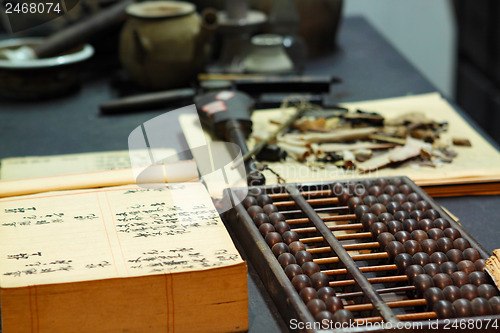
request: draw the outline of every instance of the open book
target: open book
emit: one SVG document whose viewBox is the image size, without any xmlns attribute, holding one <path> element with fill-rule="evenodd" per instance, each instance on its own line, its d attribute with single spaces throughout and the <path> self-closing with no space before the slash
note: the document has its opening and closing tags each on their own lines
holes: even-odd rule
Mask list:
<svg viewBox="0 0 500 333">
<path fill-rule="evenodd" d="M 6 196 L 0 199 L 0 272 L 2 332 L 102 332 L 244 331 L 248 329 L 248 303 L 246 265 L 235 248 L 205 188 L 198 182 L 163 184 L 159 187 L 141 187 L 136 184 L 85 189 L 61 190 L 26 195 Z M 8 185 L 16 188 L 16 182 L 26 185 L 26 181 L 11 180 Z"/>
</svg>

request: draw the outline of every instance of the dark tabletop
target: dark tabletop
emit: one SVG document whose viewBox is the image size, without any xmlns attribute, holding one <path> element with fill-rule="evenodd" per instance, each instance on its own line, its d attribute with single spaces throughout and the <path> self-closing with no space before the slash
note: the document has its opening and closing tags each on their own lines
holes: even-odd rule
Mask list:
<svg viewBox="0 0 500 333">
<path fill-rule="evenodd" d="M 110 83 L 111 72 L 103 71 L 99 74 L 86 75 L 81 89 L 67 96 L 46 101 L 28 102 L 13 102 L 0 99 L 0 158 L 31 155 L 45 155 L 128 149 L 127 140 L 131 131 L 144 122 L 165 112 L 166 109 L 141 113 L 135 113 L 112 116 L 100 116 L 98 108 L 99 104 L 117 96 L 117 92 Z M 311 60 L 307 67 L 306 73 L 323 75 L 328 73 L 340 78 L 343 82 L 333 85 L 332 92 L 338 102 L 354 101 L 392 97 L 433 92 L 438 90 L 427 80 L 362 18 L 347 18 L 342 22 L 337 51 L 327 56 Z M 489 251 L 499 247 L 500 229 L 497 224 L 496 210 L 500 205 L 500 196 L 476 196 L 468 197 L 437 198 L 437 201 L 459 218 L 465 229 Z M 276 312 L 255 271 L 250 266 L 249 273 L 250 332 L 275 332 L 284 329 L 284 324 L 277 316 Z M 170 137 L 184 150 L 186 146 L 181 134 L 172 132 Z"/>
</svg>

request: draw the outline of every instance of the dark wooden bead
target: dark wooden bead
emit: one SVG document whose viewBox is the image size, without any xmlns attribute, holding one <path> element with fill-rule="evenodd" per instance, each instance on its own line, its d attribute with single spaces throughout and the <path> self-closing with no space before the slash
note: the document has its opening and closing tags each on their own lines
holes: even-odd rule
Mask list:
<svg viewBox="0 0 500 333">
<path fill-rule="evenodd" d="M 457 263 L 463 260 L 463 252 L 457 249 L 452 249 L 448 251 L 447 250 L 446 254 L 449 260 L 455 263 Z"/>
<path fill-rule="evenodd" d="M 475 266 L 473 262 L 469 260 L 463 260 L 456 264 L 459 270 L 464 272 L 467 274 L 469 274 L 475 271 Z"/>
<path fill-rule="evenodd" d="M 419 194 L 418 194 L 415 192 L 408 194 L 408 200 L 413 203 L 417 203 L 418 201 L 422 200 L 422 199 Z"/>
<path fill-rule="evenodd" d="M 319 288 L 317 292 L 318 296 L 318 298 L 322 300 L 326 303 L 327 303 L 327 299 L 331 296 L 336 296 L 336 294 L 333 288 L 328 286 L 324 286 L 326 287 Z"/>
<path fill-rule="evenodd" d="M 298 241 L 296 241 L 289 244 L 290 253 L 293 255 L 294 255 L 298 252 L 302 250 L 305 250 L 305 246 L 302 242 Z"/>
<path fill-rule="evenodd" d="M 309 262 L 305 262 L 305 263 L 301 265 L 301 267 L 304 273 L 305 274 L 310 277 L 315 273 L 318 272 L 320 272 L 320 268 L 319 265 L 311 261 Z"/>
<path fill-rule="evenodd" d="M 282 254 L 285 253 L 289 252 L 289 248 L 288 247 L 285 243 L 281 242 L 274 245 L 273 244 L 272 250 L 273 254 L 277 257 Z"/>
<path fill-rule="evenodd" d="M 383 232 L 385 233 L 381 233 L 377 238 L 378 243 L 379 241 L 380 248 L 383 252 L 388 244 L 393 241 L 395 241 L 395 238 L 393 234 L 388 232 Z"/>
<path fill-rule="evenodd" d="M 257 197 L 257 201 L 259 206 L 263 207 L 268 204 L 273 204 L 273 201 L 269 195 L 265 194 L 262 194 Z"/>
<path fill-rule="evenodd" d="M 263 209 L 264 213 L 268 215 L 269 215 L 275 212 L 278 212 L 278 208 L 273 204 L 268 204 L 263 207 Z"/>
<path fill-rule="evenodd" d="M 486 274 L 483 272 L 478 271 L 474 271 L 469 274 L 469 282 L 474 285 L 478 286 L 478 287 L 483 284 L 487 284 L 488 282 L 488 280 Z"/>
<path fill-rule="evenodd" d="M 471 246 L 468 240 L 460 237 L 461 238 L 458 238 L 453 241 L 454 247 L 455 248 L 461 251 L 463 251 L 468 248 L 472 247 Z"/>
<path fill-rule="evenodd" d="M 285 231 L 282 235 L 284 241 L 287 245 L 291 243 L 299 240 L 299 235 L 294 231 Z"/>
<path fill-rule="evenodd" d="M 408 219 L 410 218 L 410 214 L 406 211 L 402 210 L 395 212 L 393 216 L 395 220 L 397 220 L 401 222 L 403 222 Z M 419 222 L 414 221 L 417 223 Z M 418 228 L 418 225 L 417 226 Z"/>
<path fill-rule="evenodd" d="M 390 184 L 395 186 L 399 188 L 403 183 L 403 179 L 398 177 L 394 177 L 396 178 L 391 178 L 389 181 Z"/>
<path fill-rule="evenodd" d="M 317 290 L 324 287 L 328 287 L 329 285 L 329 279 L 328 275 L 322 272 L 316 272 L 310 276 L 312 283 L 313 288 L 317 289 Z"/>
<path fill-rule="evenodd" d="M 324 326 L 322 325 L 330 325 L 330 322 L 334 322 L 334 314 L 329 311 L 325 310 L 316 314 L 316 315 L 314 318 L 316 322 L 321 323 L 322 327 Z M 327 326 L 325 327 L 330 327 L 328 326 Z"/>
<path fill-rule="evenodd" d="M 444 230 L 444 234 L 445 236 L 450 238 L 453 240 L 454 240 L 461 237 L 461 234 L 459 230 L 451 227 Z"/>
<path fill-rule="evenodd" d="M 433 278 L 426 274 L 420 274 L 416 276 L 415 276 L 413 280 L 413 285 L 415 286 L 418 297 L 422 297 L 422 296 L 426 290 L 432 287 L 434 287 L 434 283 Z"/>
<path fill-rule="evenodd" d="M 282 268 L 286 268 L 287 266 L 292 264 L 296 264 L 296 261 L 294 256 L 290 253 L 284 253 L 278 256 L 278 261 L 282 267 Z"/>
<path fill-rule="evenodd" d="M 440 300 L 444 300 L 445 298 L 443 292 L 440 288 L 435 287 L 431 287 L 424 292 L 423 296 L 427 302 L 427 305 L 428 309 L 432 309 L 435 303 Z"/>
<path fill-rule="evenodd" d="M 370 228 L 370 232 L 372 233 L 372 237 L 375 239 L 377 239 L 377 238 L 381 233 L 388 232 L 387 225 L 384 223 L 380 222 L 376 222 L 372 224 Z"/>
<path fill-rule="evenodd" d="M 433 222 L 435 227 L 440 229 L 444 231 L 446 229 L 451 227 L 450 223 L 448 221 L 443 218 L 435 218 Z"/>
<path fill-rule="evenodd" d="M 374 183 L 376 185 L 382 187 L 380 188 L 385 188 L 389 183 L 387 179 L 383 178 L 377 178 Z"/>
<path fill-rule="evenodd" d="M 472 307 L 473 312 L 475 316 L 487 316 L 493 314 L 493 310 L 490 304 L 487 299 L 480 297 L 478 297 L 471 301 Z"/>
<path fill-rule="evenodd" d="M 467 299 L 461 298 L 456 300 L 452 303 L 452 304 L 454 308 L 456 316 L 459 318 L 472 317 L 473 315 L 473 311 L 471 302 Z"/>
<path fill-rule="evenodd" d="M 465 298 L 471 300 L 478 297 L 479 296 L 477 286 L 468 283 L 466 284 L 465 284 L 460 287 L 461 293 L 462 298 Z"/>
<path fill-rule="evenodd" d="M 384 205 L 380 203 L 376 203 L 370 207 L 370 212 L 378 216 L 381 214 L 386 212 L 386 209 Z"/>
<path fill-rule="evenodd" d="M 489 299 L 495 296 L 498 296 L 498 289 L 494 286 L 490 284 L 486 283 L 485 283 L 478 286 L 478 291 L 479 297 L 482 297 L 486 299 Z"/>
<path fill-rule="evenodd" d="M 262 213 L 263 213 L 263 208 L 257 205 L 253 205 L 247 209 L 247 212 L 250 216 L 253 219 L 257 214 Z"/>
<path fill-rule="evenodd" d="M 449 301 L 443 300 L 438 300 L 434 305 L 433 309 L 436 313 L 438 317 L 438 318 L 442 319 L 447 318 L 452 318 L 456 316 L 452 305 Z"/>
<path fill-rule="evenodd" d="M 485 267 L 485 259 L 483 259 L 481 258 L 474 262 L 475 267 L 477 271 L 484 271 Z"/>
<path fill-rule="evenodd" d="M 280 233 L 276 232 L 270 232 L 265 236 L 265 240 L 269 247 L 271 248 L 277 243 L 283 242 L 283 240 Z"/>
<path fill-rule="evenodd" d="M 406 241 L 411 240 L 411 235 L 409 232 L 402 230 L 395 232 L 394 235 L 396 240 L 404 244 Z"/>
<path fill-rule="evenodd" d="M 451 286 L 446 286 L 443 290 L 443 292 L 445 299 L 451 302 L 453 302 L 456 300 L 461 298 L 461 295 L 460 288 L 454 285 L 449 285 Z"/>
<path fill-rule="evenodd" d="M 440 215 L 438 211 L 434 209 L 431 208 L 425 211 L 425 217 L 434 221 L 436 219 L 440 217 Z"/>
<path fill-rule="evenodd" d="M 394 185 L 389 185 L 384 188 L 384 193 L 389 194 L 391 197 L 399 193 L 399 188 Z"/>
<path fill-rule="evenodd" d="M 432 220 L 428 219 L 421 219 L 419 222 L 419 228 L 424 231 L 427 232 L 430 230 L 434 227 L 434 224 Z"/>
<path fill-rule="evenodd" d="M 317 290 L 312 287 L 306 287 L 302 289 L 301 290 L 299 294 L 299 295 L 304 303 L 307 304 L 310 300 L 314 299 L 318 299 Z"/>
<path fill-rule="evenodd" d="M 392 241 L 388 243 L 385 250 L 387 251 L 389 257 L 389 261 L 392 262 L 393 262 L 397 255 L 405 252 L 405 248 L 404 248 L 403 244 L 397 241 Z"/>
<path fill-rule="evenodd" d="M 348 310 L 344 309 L 340 309 L 334 313 L 334 321 L 340 323 L 349 323 L 354 320 L 354 317 L 352 313 Z"/>
<path fill-rule="evenodd" d="M 401 194 L 402 193 L 406 195 L 409 195 L 412 191 L 412 190 L 410 186 L 406 184 L 403 184 L 399 186 L 399 190 Z"/>
<path fill-rule="evenodd" d="M 407 268 L 412 265 L 414 264 L 413 258 L 410 254 L 406 253 L 401 253 L 396 256 L 395 261 L 396 267 L 397 265 L 398 274 L 404 274 Z"/>
<path fill-rule="evenodd" d="M 432 228 L 428 230 L 427 233 L 430 239 L 433 239 L 437 241 L 441 238 L 444 238 L 444 231 L 438 228 Z M 453 247 L 453 242 L 450 238 L 449 240 L 451 245 L 449 246 Z M 421 223 L 423 221 L 431 221 L 429 220 L 423 220 L 419 222 Z M 441 252 L 445 252 L 447 251 L 443 251 Z M 433 227 L 433 222 L 432 225 Z M 450 249 L 449 247 L 448 250 Z"/>
<path fill-rule="evenodd" d="M 415 254 L 419 252 L 422 252 L 422 249 L 419 242 L 415 240 L 411 239 L 410 239 L 403 244 L 406 252 L 411 255 L 413 256 Z"/>
<path fill-rule="evenodd" d="M 290 280 L 292 280 L 296 275 L 303 274 L 303 272 L 301 268 L 298 264 L 289 264 L 284 268 L 285 273 Z"/>
<path fill-rule="evenodd" d="M 347 205 L 347 203 L 352 196 L 349 192 L 350 191 L 344 190 L 341 194 L 337 196 L 340 205 Z"/>
<path fill-rule="evenodd" d="M 447 274 L 450 275 L 454 272 L 458 270 L 457 264 L 455 262 L 451 261 L 449 261 L 442 263 L 440 266 L 440 268 L 442 272 Z"/>
<path fill-rule="evenodd" d="M 303 288 L 310 287 L 312 286 L 310 278 L 307 275 L 303 274 L 298 274 L 292 278 L 292 284 L 296 290 L 296 291 L 300 293 L 300 292 Z"/>
<path fill-rule="evenodd" d="M 248 194 L 256 198 L 264 192 L 262 188 L 258 187 L 250 187 L 249 190 Z"/>
<path fill-rule="evenodd" d="M 428 263 L 423 267 L 426 275 L 427 274 L 433 277 L 438 273 L 442 273 L 439 265 L 435 263 Z"/>
<path fill-rule="evenodd" d="M 385 212 L 378 215 L 378 221 L 386 223 L 394 219 L 392 214 L 388 213 L 389 212 Z"/>
<path fill-rule="evenodd" d="M 439 249 L 436 241 L 432 239 L 425 239 L 420 242 L 421 248 L 422 246 L 422 251 L 430 255 L 437 251 Z"/>
<path fill-rule="evenodd" d="M 445 253 L 437 251 L 439 252 L 434 252 L 434 253 L 430 255 L 430 258 L 431 262 L 441 265 L 443 263 L 449 261 Z"/>
<path fill-rule="evenodd" d="M 373 223 L 378 222 L 378 220 L 377 215 L 376 215 L 372 213 L 366 213 L 361 219 L 361 223 L 363 224 L 364 230 L 368 231 Z"/>
<path fill-rule="evenodd" d="M 313 260 L 312 254 L 307 251 L 303 250 L 296 253 L 295 256 L 297 264 L 301 266 L 306 262 L 312 262 Z"/>
<path fill-rule="evenodd" d="M 368 206 L 371 206 L 377 203 L 378 203 L 378 199 L 374 196 L 373 195 L 369 195 L 364 198 L 363 199 L 363 203 Z"/>
<path fill-rule="evenodd" d="M 342 300 L 338 297 L 334 296 L 330 296 L 326 299 L 325 303 L 327 307 L 327 310 L 333 313 L 335 313 L 339 310 L 343 309 L 343 305 Z"/>
<path fill-rule="evenodd" d="M 495 296 L 491 298 L 490 298 L 488 302 L 489 302 L 492 309 L 492 313 L 497 314 L 497 315 L 500 314 L 500 296 Z"/>
<path fill-rule="evenodd" d="M 404 229 L 405 230 L 411 233 L 412 232 L 416 230 L 418 230 L 418 223 L 416 220 L 412 219 L 406 219 L 403 221 L 403 225 Z"/>
<path fill-rule="evenodd" d="M 424 212 L 420 210 L 415 210 L 411 212 L 410 213 L 410 218 L 414 219 L 418 221 L 424 219 Z"/>
<path fill-rule="evenodd" d="M 358 222 L 362 217 L 363 215 L 370 212 L 370 207 L 367 205 L 360 205 L 355 208 L 355 214 L 357 218 Z"/>
<path fill-rule="evenodd" d="M 433 277 L 433 281 L 435 286 L 441 289 L 444 289 L 445 287 L 453 285 L 453 281 L 450 276 L 444 273 L 438 273 Z"/>
<path fill-rule="evenodd" d="M 348 205 L 350 212 L 354 212 L 357 207 L 363 204 L 363 202 L 361 198 L 356 196 L 355 197 L 351 197 L 348 202 Z"/>
<path fill-rule="evenodd" d="M 477 249 L 471 247 L 464 250 L 463 253 L 464 259 L 469 260 L 473 262 L 481 258 L 481 257 Z"/>
<path fill-rule="evenodd" d="M 453 272 L 451 275 L 453 282 L 455 286 L 460 287 L 464 285 L 469 283 L 468 278 L 468 274 L 464 272 L 459 270 L 460 271 Z"/>
<path fill-rule="evenodd" d="M 269 223 L 265 223 L 261 225 L 260 224 L 259 231 L 263 237 L 265 237 L 271 232 L 275 232 L 275 229 L 273 225 Z"/>
<path fill-rule="evenodd" d="M 259 213 L 254 216 L 253 221 L 256 226 L 259 227 L 263 224 L 266 223 L 270 223 L 269 216 L 264 213 Z"/>
<path fill-rule="evenodd" d="M 403 193 L 396 193 L 392 198 L 393 201 L 399 203 L 402 210 L 401 204 L 407 201 L 407 196 Z"/>
<path fill-rule="evenodd" d="M 407 211 L 409 213 L 415 210 L 416 208 L 414 203 L 412 202 L 407 201 L 407 202 L 402 203 L 402 206 L 403 210 Z"/>
<path fill-rule="evenodd" d="M 421 265 L 415 264 L 413 265 L 412 265 L 407 268 L 405 273 L 408 277 L 410 284 L 413 284 L 413 282 L 416 276 L 423 274 L 425 274 L 425 271 Z"/>
<path fill-rule="evenodd" d="M 368 191 L 369 195 L 371 195 L 377 197 L 383 193 L 383 189 L 379 186 L 375 185 L 370 187 L 369 186 Z"/>
<path fill-rule="evenodd" d="M 270 223 L 274 225 L 279 222 L 285 221 L 286 220 L 284 215 L 283 214 L 278 212 L 274 212 L 269 215 Z"/>
<path fill-rule="evenodd" d="M 453 249 L 453 242 L 450 238 L 446 237 L 442 237 L 436 240 L 440 252 L 446 253 L 450 250 Z M 441 229 L 436 229 L 439 230 L 442 232 Z"/>
<path fill-rule="evenodd" d="M 415 241 L 421 242 L 429 238 L 426 232 L 418 229 L 411 232 L 412 239 L 417 240 Z"/>
<path fill-rule="evenodd" d="M 242 202 L 243 207 L 246 209 L 254 205 L 257 205 L 257 201 L 255 197 L 251 196 L 247 196 Z"/>
<path fill-rule="evenodd" d="M 429 263 L 430 263 L 430 257 L 427 253 L 423 252 L 418 252 L 414 254 L 413 257 L 415 264 L 422 266 L 422 267 Z"/>
<path fill-rule="evenodd" d="M 394 234 L 399 231 L 404 231 L 402 223 L 396 220 L 393 220 L 388 222 L 387 223 L 388 232 Z"/>
<path fill-rule="evenodd" d="M 416 209 L 425 212 L 430 209 L 432 208 L 432 207 L 429 202 L 428 202 L 424 200 L 421 200 L 416 203 Z"/>
<path fill-rule="evenodd" d="M 275 228 L 278 233 L 282 234 L 287 231 L 290 231 L 290 227 L 287 222 L 281 221 L 283 222 L 279 222 L 274 225 Z"/>
<path fill-rule="evenodd" d="M 394 214 L 399 211 L 402 211 L 402 208 L 400 203 L 395 201 L 391 201 L 386 204 L 386 211 L 391 214 Z"/>
<path fill-rule="evenodd" d="M 326 305 L 322 300 L 318 299 L 312 299 L 307 303 L 307 307 L 313 316 L 313 317 L 317 315 L 319 312 L 326 311 Z"/>
</svg>

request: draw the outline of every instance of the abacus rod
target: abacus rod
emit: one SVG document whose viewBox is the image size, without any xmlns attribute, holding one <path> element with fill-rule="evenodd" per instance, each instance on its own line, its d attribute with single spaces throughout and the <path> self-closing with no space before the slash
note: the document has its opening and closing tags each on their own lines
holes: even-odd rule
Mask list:
<svg viewBox="0 0 500 333">
<path fill-rule="evenodd" d="M 335 207 L 330 207 L 314 208 L 314 211 L 318 213 L 329 213 L 337 211 L 348 211 L 348 207 L 346 206 L 339 206 Z M 303 212 L 304 211 L 296 209 L 298 210 L 290 210 L 287 211 L 285 210 L 279 212 L 285 215 L 292 214 L 303 214 Z"/>
<path fill-rule="evenodd" d="M 406 281 L 408 280 L 408 276 L 404 275 L 394 275 L 396 276 L 375 277 L 371 278 L 367 278 L 368 282 L 372 284 L 381 283 L 386 283 L 401 282 Z M 349 280 L 345 280 L 331 281 L 329 283 L 330 287 L 342 287 L 356 284 L 356 281 L 353 279 L 347 279 Z"/>
<path fill-rule="evenodd" d="M 345 248 L 344 249 L 348 251 L 359 250 L 378 248 L 380 247 L 379 243 L 377 242 L 367 242 L 365 243 L 345 244 L 341 245 Z M 317 247 L 319 248 L 315 248 L 307 249 L 308 252 L 312 254 L 331 252 L 331 248 L 329 247 Z"/>
<path fill-rule="evenodd" d="M 328 226 L 328 229 L 332 231 L 354 230 L 358 230 L 363 228 L 363 227 L 362 223 L 353 223 L 349 224 L 345 224 Z M 297 233 L 304 233 L 315 232 L 318 230 L 314 227 L 306 227 L 304 228 L 292 228 L 291 231 L 295 231 Z M 323 220 L 324 221 L 328 222 L 324 217 Z M 286 223 L 290 224 L 288 219 Z"/>
<path fill-rule="evenodd" d="M 350 258 L 354 261 L 368 260 L 377 259 L 386 259 L 389 257 L 387 253 L 388 252 L 379 252 L 377 253 L 373 253 L 354 255 Z M 318 265 L 323 264 L 337 263 L 340 260 L 339 257 L 328 257 L 324 258 L 319 258 L 313 259 L 313 262 L 317 263 Z"/>
<path fill-rule="evenodd" d="M 376 290 L 378 294 L 393 293 L 403 292 L 415 290 L 415 286 L 411 285 L 409 286 L 404 286 L 394 287 L 384 288 L 378 289 Z M 358 291 L 354 292 L 342 293 L 337 293 L 336 295 L 341 298 L 345 298 L 356 297 L 364 296 L 364 292 L 362 291 Z"/>
<path fill-rule="evenodd" d="M 335 235 L 336 239 L 340 241 L 343 240 L 363 239 L 364 238 L 372 238 L 373 236 L 371 232 L 361 232 L 359 233 L 347 234 Z M 301 239 L 302 244 L 303 243 L 311 243 L 320 242 L 324 241 L 324 237 L 318 236 L 315 237 L 310 237 Z M 326 230 L 332 235 L 333 235 L 328 229 L 325 225 Z"/>
<path fill-rule="evenodd" d="M 335 197 L 333 198 L 327 198 L 309 199 L 305 200 L 311 205 L 332 204 L 338 204 L 339 200 Z M 295 206 L 296 202 L 292 200 L 290 201 L 278 201 L 272 203 L 277 207 L 282 207 Z"/>
<path fill-rule="evenodd" d="M 329 196 L 332 194 L 331 190 L 319 190 L 315 191 L 305 191 L 301 192 L 303 196 L 312 196 L 310 197 L 319 196 Z M 268 193 L 267 195 L 272 199 L 279 199 L 288 198 L 290 197 L 289 193 L 284 192 L 286 193 Z"/>
<path fill-rule="evenodd" d="M 408 300 L 389 301 L 385 303 L 391 308 L 406 307 L 420 306 L 424 306 L 428 304 L 427 303 L 425 299 L 406 299 Z M 344 309 L 351 311 L 364 311 L 373 310 L 373 304 L 369 303 L 364 303 L 366 304 L 360 304 L 346 305 L 345 304 Z"/>
<path fill-rule="evenodd" d="M 359 267 L 360 271 L 364 273 L 371 272 L 389 271 L 393 270 L 397 270 L 397 266 L 394 264 L 391 264 L 387 265 L 367 266 Z M 322 272 L 328 275 L 338 275 L 347 274 L 348 272 L 346 268 L 338 268 L 340 269 L 322 270 Z"/>
</svg>

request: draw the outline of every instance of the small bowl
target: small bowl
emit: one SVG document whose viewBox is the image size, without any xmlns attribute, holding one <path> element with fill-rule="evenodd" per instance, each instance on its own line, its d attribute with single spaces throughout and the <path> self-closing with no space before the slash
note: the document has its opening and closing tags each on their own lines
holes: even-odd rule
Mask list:
<svg viewBox="0 0 500 333">
<path fill-rule="evenodd" d="M 0 60 L 0 95 L 13 99 L 31 100 L 56 97 L 66 93 L 74 89 L 78 86 L 78 73 L 79 65 L 84 61 L 88 59 L 94 54 L 94 48 L 87 44 L 68 51 L 61 55 L 56 57 L 21 61 L 17 62 L 6 60 Z M 14 49 L 24 46 L 32 46 L 43 43 L 44 38 L 23 38 L 19 39 L 11 39 L 0 41 L 0 50 L 5 49 Z"/>
</svg>

